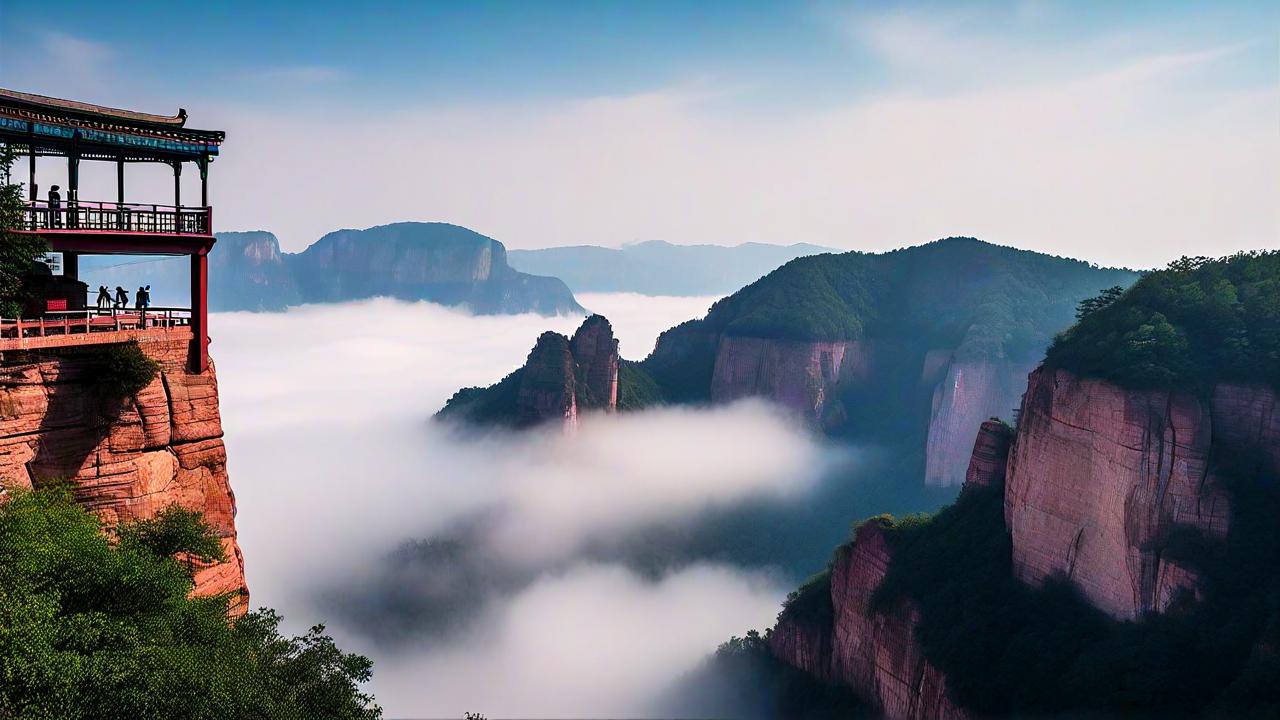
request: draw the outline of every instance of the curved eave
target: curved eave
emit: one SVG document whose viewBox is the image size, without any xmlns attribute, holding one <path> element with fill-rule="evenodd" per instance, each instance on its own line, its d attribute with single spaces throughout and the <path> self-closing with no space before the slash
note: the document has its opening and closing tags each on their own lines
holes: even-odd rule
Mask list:
<svg viewBox="0 0 1280 720">
<path fill-rule="evenodd" d="M 147 125 L 164 128 L 184 128 L 187 117 L 185 111 L 180 109 L 177 115 L 171 116 L 158 115 L 104 106 L 0 88 L 0 100 L 23 104 L 35 109 L 62 114 L 76 114 L 95 119 L 106 119 L 123 123 Z"/>
</svg>

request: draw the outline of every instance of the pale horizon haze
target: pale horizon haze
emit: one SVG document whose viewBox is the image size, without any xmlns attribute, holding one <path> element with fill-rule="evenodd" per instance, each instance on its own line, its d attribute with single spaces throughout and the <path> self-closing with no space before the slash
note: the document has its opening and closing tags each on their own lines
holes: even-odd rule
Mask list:
<svg viewBox="0 0 1280 720">
<path fill-rule="evenodd" d="M 1178 257 L 1280 247 L 1280 10 L 1275 3 L 1082 4 L 1059 2 L 906 4 L 813 1 L 788 3 L 545 3 L 529 8 L 507 3 L 415 3 L 398 9 L 319 2 L 307 13 L 276 3 L 226 3 L 191 16 L 164 3 L 137 3 L 124 18 L 106 6 L 69 2 L 55 25 L 41 6 L 0 7 L 0 87 L 159 113 L 188 109 L 191 127 L 227 130 L 227 141 L 209 176 L 217 230 L 272 230 L 287 251 L 299 251 L 328 231 L 412 220 L 455 222 L 518 248 L 663 240 L 677 244 L 806 243 L 877 252 L 958 235 L 1111 265 L 1149 269 Z M 172 179 L 166 167 L 129 167 L 128 201 L 172 202 Z M 81 197 L 114 199 L 114 168 L 108 163 L 84 163 Z M 65 178 L 65 165 L 45 158 L 37 171 L 41 190 Z M 190 169 L 183 178 L 185 198 L 198 197 L 198 176 Z M 164 33 L 137 17 L 174 18 Z"/>
</svg>

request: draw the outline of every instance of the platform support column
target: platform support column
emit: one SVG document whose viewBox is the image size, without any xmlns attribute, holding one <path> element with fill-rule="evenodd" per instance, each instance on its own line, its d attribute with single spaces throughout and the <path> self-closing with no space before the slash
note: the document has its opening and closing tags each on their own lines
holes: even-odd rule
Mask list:
<svg viewBox="0 0 1280 720">
<path fill-rule="evenodd" d="M 207 334 L 208 306 L 208 272 L 207 249 L 191 255 L 190 279 L 191 283 L 191 325 L 192 337 L 190 355 L 192 372 L 203 373 L 208 367 L 208 338 Z"/>
</svg>

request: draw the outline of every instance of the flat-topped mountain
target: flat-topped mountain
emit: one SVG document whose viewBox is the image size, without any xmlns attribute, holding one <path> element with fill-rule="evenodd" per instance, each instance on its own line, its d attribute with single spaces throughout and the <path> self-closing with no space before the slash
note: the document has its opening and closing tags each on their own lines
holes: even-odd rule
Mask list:
<svg viewBox="0 0 1280 720">
<path fill-rule="evenodd" d="M 1085 262 L 992 245 L 970 238 L 951 238 L 885 254 L 849 253 L 798 258 L 715 304 L 703 319 L 688 321 L 663 333 L 653 353 L 641 363 L 622 363 L 620 396 L 633 402 L 720 403 L 747 397 L 766 397 L 791 410 L 799 421 L 837 436 L 887 442 L 924 456 L 926 482 L 935 485 L 960 485 L 980 422 L 991 415 L 1006 415 L 1018 404 L 1027 374 L 1037 365 L 1053 335 L 1071 325 L 1078 302 L 1109 287 L 1130 285 L 1138 275 L 1131 271 L 1096 268 Z M 478 390 L 463 399 L 478 401 Z"/>
<path fill-rule="evenodd" d="M 210 255 L 210 308 L 215 311 L 277 311 L 296 304 L 350 301 L 379 296 L 465 306 L 479 314 L 534 313 L 553 315 L 584 312 L 567 286 L 557 278 L 532 275 L 510 268 L 503 243 L 454 224 L 413 222 L 385 225 L 362 230 L 341 230 L 329 233 L 300 253 L 282 253 L 275 235 L 264 231 L 218 233 L 218 241 Z M 86 257 L 81 269 L 90 287 L 123 285 L 130 290 L 141 285 L 153 285 L 153 305 L 186 305 L 187 268 L 181 260 L 153 258 L 144 262 L 122 263 L 117 259 Z"/>
<path fill-rule="evenodd" d="M 702 245 L 677 245 L 661 241 L 648 241 L 614 248 L 585 245 L 509 251 L 511 266 L 526 272 L 558 277 L 576 292 L 633 292 L 651 295 L 716 295 L 733 292 L 794 258 L 837 251 L 812 244 L 777 245 L 760 243 L 746 243 L 735 246 Z"/>
</svg>

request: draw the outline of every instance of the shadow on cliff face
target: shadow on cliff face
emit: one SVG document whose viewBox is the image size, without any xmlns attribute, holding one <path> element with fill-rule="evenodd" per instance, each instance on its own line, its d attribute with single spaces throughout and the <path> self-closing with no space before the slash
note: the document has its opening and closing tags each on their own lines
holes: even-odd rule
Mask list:
<svg viewBox="0 0 1280 720">
<path fill-rule="evenodd" d="M 101 353 L 91 350 L 65 351 L 56 354 L 57 380 L 48 386 L 47 405 L 37 432 L 58 441 L 38 443 L 32 458 L 27 463 L 28 474 L 37 488 L 43 482 L 77 476 L 84 468 L 87 461 L 112 431 L 112 424 L 123 412 L 134 407 L 132 399 L 108 396 L 94 381 L 104 370 Z M 33 352 L 31 359 L 37 362 L 50 359 Z M 84 488 L 78 488 L 78 494 L 84 495 Z"/>
</svg>

